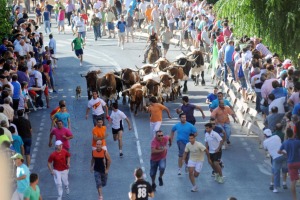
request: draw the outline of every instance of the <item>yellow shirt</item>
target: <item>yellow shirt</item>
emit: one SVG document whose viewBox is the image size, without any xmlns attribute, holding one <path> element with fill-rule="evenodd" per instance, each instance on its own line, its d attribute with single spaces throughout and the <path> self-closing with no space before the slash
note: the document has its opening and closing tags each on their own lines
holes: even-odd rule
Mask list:
<svg viewBox="0 0 300 200">
<path fill-rule="evenodd" d="M 106 22 L 113 22 L 113 21 L 115 17 L 113 13 L 109 11 L 110 12 L 107 12 L 105 16 Z"/>
<path fill-rule="evenodd" d="M 206 148 L 201 142 L 195 141 L 196 142 L 192 145 L 190 142 L 186 144 L 185 151 L 185 152 L 189 152 L 190 153 L 189 156 L 190 156 L 189 159 L 195 162 L 204 161 L 204 157 Z"/>
</svg>

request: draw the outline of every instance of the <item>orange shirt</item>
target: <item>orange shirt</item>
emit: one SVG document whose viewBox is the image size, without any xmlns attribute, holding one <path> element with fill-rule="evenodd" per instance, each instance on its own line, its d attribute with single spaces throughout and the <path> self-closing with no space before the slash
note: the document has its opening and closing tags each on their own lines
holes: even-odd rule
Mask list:
<svg viewBox="0 0 300 200">
<path fill-rule="evenodd" d="M 234 114 L 231 108 L 227 106 L 226 107 L 225 105 L 223 110 L 222 108 L 218 107 L 212 111 L 214 112 L 211 113 L 211 117 L 215 118 L 216 119 L 216 123 L 219 124 L 230 123 L 229 116 L 230 115 Z"/>
<path fill-rule="evenodd" d="M 152 8 L 147 8 L 145 12 L 145 15 L 148 21 L 151 21 L 152 17 L 151 18 Z"/>
<path fill-rule="evenodd" d="M 97 137 L 104 137 L 106 132 L 106 126 L 102 126 L 101 128 L 97 126 L 95 126 L 92 131 L 92 135 L 94 136 L 95 135 Z M 96 139 L 95 141 L 92 137 L 92 146 L 95 147 L 96 147 Z M 106 146 L 106 140 L 104 139 L 102 139 L 102 146 Z"/>
<path fill-rule="evenodd" d="M 155 122 L 162 121 L 162 112 L 163 110 L 167 110 L 167 108 L 163 105 L 159 103 L 155 103 L 149 106 L 150 119 L 150 122 Z"/>
</svg>

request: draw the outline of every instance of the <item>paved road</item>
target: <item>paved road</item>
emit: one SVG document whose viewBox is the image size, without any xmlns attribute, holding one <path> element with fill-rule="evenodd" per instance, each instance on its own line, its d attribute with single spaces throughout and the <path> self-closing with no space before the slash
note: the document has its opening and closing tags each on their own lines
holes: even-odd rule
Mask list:
<svg viewBox="0 0 300 200">
<path fill-rule="evenodd" d="M 31 113 L 30 117 L 34 128 L 33 156 L 32 171 L 40 174 L 40 187 L 45 200 L 55 200 L 57 193 L 53 179 L 47 168 L 47 158 L 54 149 L 47 146 L 50 126 L 49 114 L 52 109 L 57 106 L 59 100 L 66 99 L 67 107 L 71 117 L 72 131 L 75 137 L 71 142 L 71 166 L 69 178 L 71 194 L 64 198 L 73 200 L 78 199 L 88 200 L 97 199 L 97 194 L 93 177 L 89 170 L 91 155 L 91 141 L 92 119 L 85 120 L 85 111 L 87 103 L 85 79 L 79 75 L 91 69 L 100 69 L 104 72 L 127 67 L 141 66 L 142 57 L 139 58 L 145 46 L 145 41 L 137 41 L 133 43 L 126 44 L 124 51 L 117 47 L 117 39 L 102 39 L 95 42 L 92 38 L 92 32 L 88 33 L 87 45 L 84 51 L 84 66 L 80 67 L 79 62 L 71 50 L 70 45 L 73 37 L 70 32 L 65 35 L 57 35 L 54 24 L 53 31 L 54 37 L 57 41 L 59 64 L 55 76 L 58 93 L 52 95 L 51 108 Z M 211 176 L 211 170 L 206 160 L 198 182 L 199 192 L 194 193 L 190 192 L 191 186 L 187 174 L 177 176 L 177 148 L 175 144 L 168 150 L 167 165 L 163 187 L 158 186 L 155 199 L 160 200 L 172 199 L 177 200 L 189 200 L 199 198 L 206 200 L 219 200 L 234 196 L 241 200 L 291 199 L 289 190 L 280 190 L 279 194 L 274 194 L 268 189 L 270 180 L 270 162 L 265 156 L 264 151 L 258 148 L 258 141 L 256 137 L 246 137 L 245 132 L 235 124 L 230 148 L 223 152 L 225 183 L 221 185 L 215 182 Z M 151 138 L 149 132 L 149 114 L 140 112 L 136 118 L 129 111 L 128 105 L 123 105 L 120 101 L 120 110 L 124 111 L 133 124 L 134 129 L 129 131 L 125 122 L 123 158 L 119 158 L 117 143 L 113 142 L 109 126 L 109 136 L 107 140 L 107 146 L 112 158 L 112 162 L 107 185 L 104 189 L 104 198 L 108 200 L 126 200 L 130 183 L 134 181 L 133 172 L 134 168 L 140 166 L 144 167 L 148 180 L 150 180 L 149 175 L 150 142 Z M 206 75 L 207 86 L 194 86 L 190 81 L 188 84 L 189 90 L 188 94 L 192 102 L 204 107 L 206 117 L 210 115 L 205 100 L 206 95 L 213 89 L 209 79 L 210 75 Z M 169 135 L 172 125 L 179 120 L 174 110 L 180 105 L 180 100 L 165 104 L 170 108 L 173 119 L 168 119 L 164 112 L 162 130 Z M 200 112 L 196 112 L 197 120 L 196 127 L 199 134 L 197 140 L 204 142 L 203 133 L 208 117 L 204 120 L 200 117 Z M 83 97 L 77 101 L 74 97 L 76 85 L 81 85 Z M 173 60 L 180 51 L 172 46 L 167 59 Z"/>
</svg>

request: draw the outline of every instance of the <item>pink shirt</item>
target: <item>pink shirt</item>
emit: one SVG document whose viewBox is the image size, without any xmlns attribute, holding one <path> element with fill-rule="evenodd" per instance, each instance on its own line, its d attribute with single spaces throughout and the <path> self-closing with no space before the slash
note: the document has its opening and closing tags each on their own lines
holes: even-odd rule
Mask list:
<svg viewBox="0 0 300 200">
<path fill-rule="evenodd" d="M 169 136 L 164 136 L 161 141 L 157 140 L 156 136 L 152 141 L 151 144 L 151 148 L 159 149 L 164 148 L 165 148 L 165 151 L 164 151 L 160 153 L 152 153 L 151 156 L 151 160 L 154 161 L 158 161 L 162 159 L 165 159 L 167 154 L 167 145 L 169 138 Z"/>
<path fill-rule="evenodd" d="M 58 16 L 58 20 L 61 21 L 65 19 L 65 12 L 66 11 L 63 10 L 59 11 Z"/>
<path fill-rule="evenodd" d="M 293 92 L 289 99 L 290 100 L 292 100 L 294 104 L 295 105 L 299 103 L 300 102 L 299 93 L 300 92 Z"/>
<path fill-rule="evenodd" d="M 67 150 L 71 149 L 70 148 L 69 140 L 65 139 L 63 136 L 69 137 L 73 135 L 72 134 L 70 130 L 64 127 L 60 129 L 56 128 L 54 128 L 50 134 L 55 136 L 56 138 L 56 140 L 61 140 L 63 144 L 63 148 Z"/>
<path fill-rule="evenodd" d="M 271 79 L 265 80 L 265 81 L 262 86 L 261 89 L 261 94 L 263 98 L 267 99 L 268 95 L 272 92 L 274 88 L 273 89 L 272 83 L 274 80 L 278 80 L 274 78 Z"/>
</svg>

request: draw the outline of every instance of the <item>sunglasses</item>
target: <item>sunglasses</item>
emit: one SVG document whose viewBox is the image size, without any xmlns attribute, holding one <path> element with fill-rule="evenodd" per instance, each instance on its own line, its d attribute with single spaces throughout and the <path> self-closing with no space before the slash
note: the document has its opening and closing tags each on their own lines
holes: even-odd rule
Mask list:
<svg viewBox="0 0 300 200">
<path fill-rule="evenodd" d="M 163 135 L 156 135 L 159 137 L 163 137 Z"/>
</svg>

